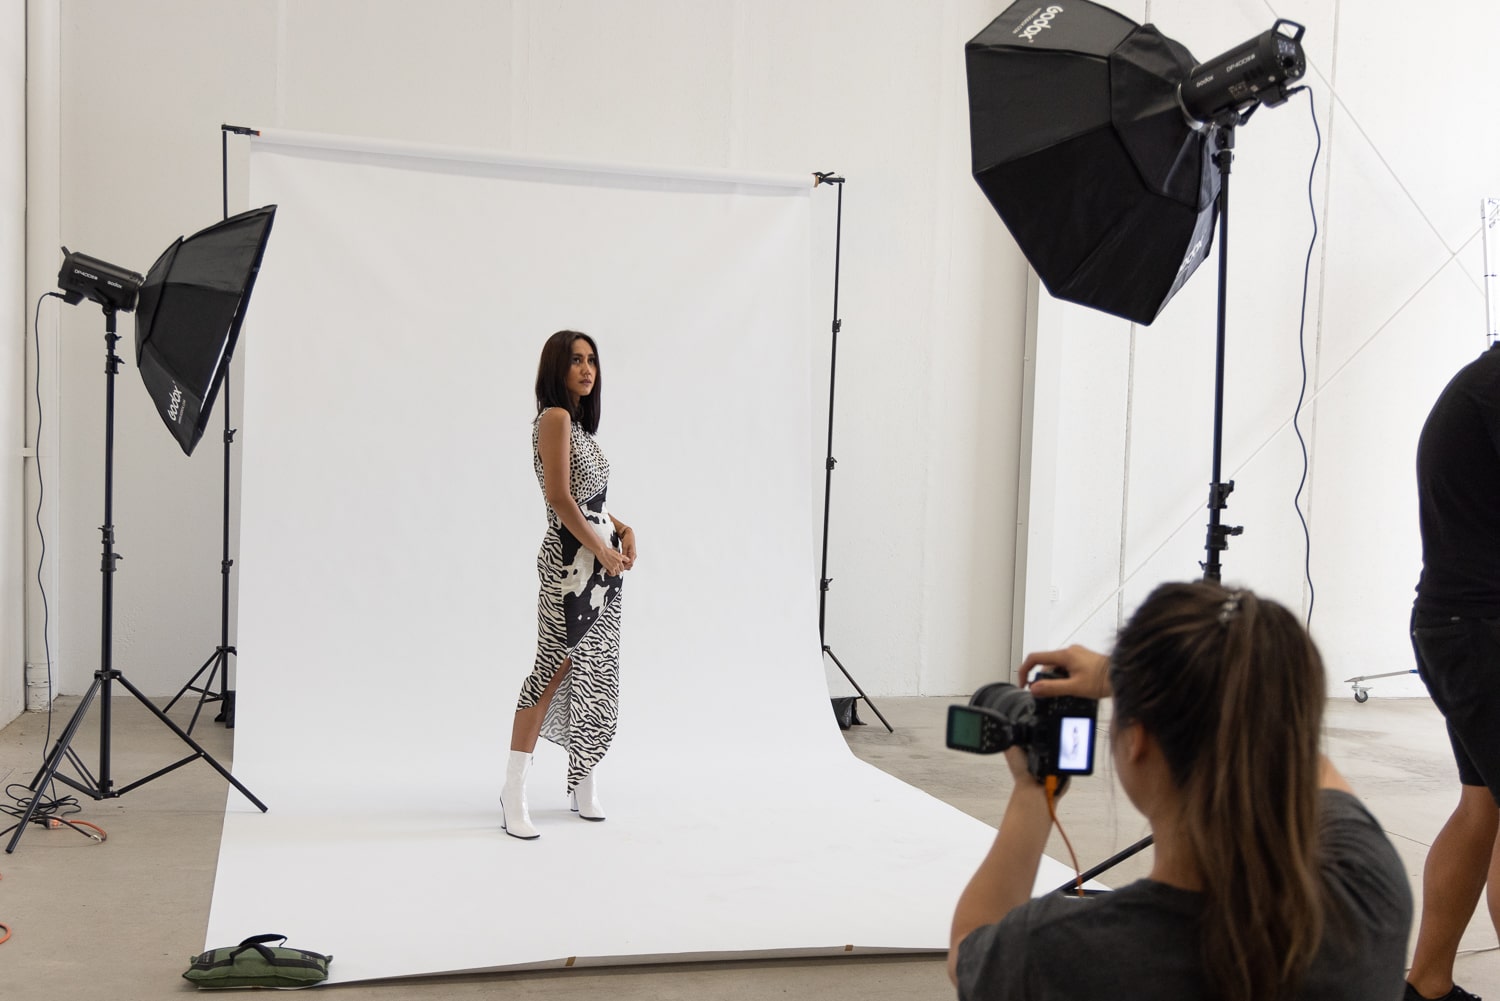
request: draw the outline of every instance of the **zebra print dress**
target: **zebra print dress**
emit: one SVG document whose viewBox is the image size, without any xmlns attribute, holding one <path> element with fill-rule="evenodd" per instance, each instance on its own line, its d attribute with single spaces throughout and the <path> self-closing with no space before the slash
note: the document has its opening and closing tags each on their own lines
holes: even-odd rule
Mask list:
<svg viewBox="0 0 1500 1001">
<path fill-rule="evenodd" d="M 568 754 L 567 790 L 569 794 L 606 754 L 617 728 L 618 668 L 621 613 L 621 577 L 605 574 L 594 555 L 559 520 L 555 511 L 547 504 L 548 527 L 536 560 L 539 579 L 537 652 L 533 668 L 522 686 L 517 709 L 535 707 L 565 659 L 572 665 L 562 679 L 542 722 L 541 736 L 565 748 Z M 591 527 L 615 549 L 621 548 L 605 505 L 610 465 L 595 439 L 575 421 L 570 423 L 570 491 Z M 539 484 L 546 487 L 539 447 L 539 414 L 532 431 L 534 468 Z"/>
</svg>

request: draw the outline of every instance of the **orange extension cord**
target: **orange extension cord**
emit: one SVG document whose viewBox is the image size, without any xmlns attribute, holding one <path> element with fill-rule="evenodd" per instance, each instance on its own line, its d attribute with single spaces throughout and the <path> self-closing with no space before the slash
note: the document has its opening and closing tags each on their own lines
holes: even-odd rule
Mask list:
<svg viewBox="0 0 1500 1001">
<path fill-rule="evenodd" d="M 1046 798 L 1049 814 L 1054 825 L 1062 837 L 1070 855 L 1075 874 L 1075 893 L 1080 897 L 1084 896 L 1081 872 L 1076 853 L 1057 815 L 1055 797 L 1059 782 L 1058 775 L 1049 775 L 1045 781 Z"/>
<path fill-rule="evenodd" d="M 64 821 L 57 818 L 49 818 L 48 826 L 53 829 L 68 826 L 75 828 L 86 827 L 98 833 L 87 835 L 94 841 L 101 844 L 106 841 L 108 836 L 104 829 L 90 822 L 78 820 Z M 6 943 L 12 935 L 12 928 L 7 924 L 0 922 L 0 945 Z"/>
</svg>

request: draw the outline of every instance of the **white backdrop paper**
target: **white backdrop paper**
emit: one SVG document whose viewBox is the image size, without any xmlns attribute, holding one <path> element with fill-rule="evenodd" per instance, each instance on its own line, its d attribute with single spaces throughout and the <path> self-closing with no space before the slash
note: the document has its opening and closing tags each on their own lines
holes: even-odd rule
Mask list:
<svg viewBox="0 0 1500 1001">
<path fill-rule="evenodd" d="M 378 741 L 410 729 L 412 709 L 458 702 L 465 710 L 432 736 L 438 752 L 495 758 L 508 738 L 508 712 L 535 649 L 535 555 L 546 522 L 529 449 L 536 361 L 543 338 L 563 326 L 588 331 L 601 345 L 604 418 L 599 437 L 615 468 L 609 506 L 637 529 L 643 557 L 626 584 L 623 744 L 645 728 L 667 727 L 682 739 L 712 739 L 729 699 L 738 714 L 810 723 L 822 674 L 807 670 L 806 651 L 817 649 L 809 608 L 816 575 L 808 526 L 810 475 L 786 460 L 803 458 L 809 417 L 807 201 L 800 190 L 422 158 L 266 146 L 254 158 L 254 201 L 280 204 L 247 345 L 240 645 L 246 680 L 239 710 L 253 742 L 258 714 L 277 719 L 277 731 L 325 728 L 330 704 Z M 384 784 L 393 776 L 371 771 L 370 748 L 344 740 L 323 746 L 328 763 Z M 253 676 L 272 662 L 285 684 L 261 687 Z M 422 767 L 400 740 L 390 768 Z M 757 628 L 769 607 L 786 628 Z"/>
<path fill-rule="evenodd" d="M 455 151 L 371 146 L 286 135 L 264 137 L 253 149 L 251 203 L 280 205 L 247 332 L 236 774 L 272 808 L 268 816 L 231 797 L 208 939 L 229 941 L 267 923 L 338 957 L 335 980 L 552 963 L 863 948 L 942 949 L 953 900 L 992 836 L 987 827 L 853 759 L 833 725 L 819 656 L 808 430 L 811 426 L 808 201 L 803 179 L 700 177 L 505 161 Z M 599 769 L 609 821 L 582 825 L 565 810 L 561 752 L 540 747 L 530 789 L 541 841 L 523 844 L 500 833 L 496 803 L 517 689 L 533 658 L 537 551 L 545 520 L 529 447 L 536 359 L 544 337 L 563 326 L 588 331 L 599 340 L 604 414 L 599 437 L 613 464 L 609 507 L 639 532 L 640 562 L 625 580 L 620 739 Z M 301 870 L 319 888 L 288 929 L 286 905 L 264 892 L 264 864 L 274 854 L 281 886 Z M 1066 874 L 1049 862 L 1038 883 L 1057 886 Z M 391 914 L 422 914 L 419 930 Z"/>
</svg>

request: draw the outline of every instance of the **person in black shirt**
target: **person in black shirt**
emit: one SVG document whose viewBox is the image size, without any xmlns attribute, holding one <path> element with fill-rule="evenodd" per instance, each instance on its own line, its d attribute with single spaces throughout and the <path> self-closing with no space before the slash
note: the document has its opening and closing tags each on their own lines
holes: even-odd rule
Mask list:
<svg viewBox="0 0 1500 1001">
<path fill-rule="evenodd" d="M 1109 739 L 1116 772 L 1126 793 L 1150 823 L 1155 842 L 1150 877 L 1097 897 L 1030 896 L 1051 822 L 1044 788 L 1028 772 L 1024 751 L 1006 751 L 1015 786 L 994 845 L 960 898 L 953 920 L 949 969 L 962 1001 L 1193 1001 L 1210 997 L 1220 1001 L 1398 1001 L 1413 906 L 1405 869 L 1380 827 L 1319 750 L 1327 679 L 1316 647 L 1295 616 L 1281 605 L 1252 593 L 1199 582 L 1161 585 L 1131 617 L 1108 658 L 1079 646 L 1030 655 L 1020 670 L 1043 665 L 1067 677 L 1031 683 L 1036 698 L 1068 695 L 1115 700 Z"/>
<path fill-rule="evenodd" d="M 1500 929 L 1500 863 L 1492 867 L 1500 824 L 1500 610 L 1500 347 L 1497 343 L 1455 375 L 1431 409 L 1420 436 L 1416 461 L 1423 563 L 1411 620 L 1411 635 L 1419 673 L 1446 721 L 1461 784 L 1460 802 L 1429 850 L 1423 877 L 1423 903 L 1419 932 L 1406 992 L 1407 1001 L 1426 998 L 1462 1001 L 1475 997 L 1452 982 L 1458 946 L 1488 879 L 1491 918 Z"/>
</svg>

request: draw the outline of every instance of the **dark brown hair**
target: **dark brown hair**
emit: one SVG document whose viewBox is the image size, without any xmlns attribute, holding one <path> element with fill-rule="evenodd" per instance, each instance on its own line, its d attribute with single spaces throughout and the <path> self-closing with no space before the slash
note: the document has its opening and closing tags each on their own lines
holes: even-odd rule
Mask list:
<svg viewBox="0 0 1500 1001">
<path fill-rule="evenodd" d="M 589 335 L 574 330 L 560 330 L 550 336 L 544 344 L 539 361 L 535 390 L 538 414 L 551 407 L 560 407 L 569 411 L 571 418 L 591 434 L 597 431 L 601 415 L 602 369 L 599 365 L 597 345 Z M 592 392 L 580 398 L 575 406 L 567 388 L 566 381 L 573 353 L 573 343 L 579 339 L 586 341 L 595 354 L 596 364 Z"/>
<path fill-rule="evenodd" d="M 1319 872 L 1320 731 L 1327 682 L 1319 652 L 1298 620 L 1282 605 L 1252 593 L 1203 582 L 1160 585 L 1123 627 L 1111 658 L 1116 726 L 1139 724 L 1159 743 L 1183 800 L 1182 826 L 1205 885 L 1200 937 L 1205 970 L 1223 1001 L 1252 1001 L 1287 996 L 1312 961 L 1335 914 Z"/>
</svg>

